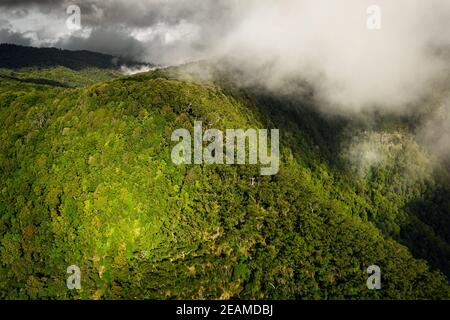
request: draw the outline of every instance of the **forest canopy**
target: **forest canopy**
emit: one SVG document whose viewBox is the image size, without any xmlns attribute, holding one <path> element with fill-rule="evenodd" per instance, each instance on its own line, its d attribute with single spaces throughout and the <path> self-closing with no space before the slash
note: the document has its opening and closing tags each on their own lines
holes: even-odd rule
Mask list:
<svg viewBox="0 0 450 320">
<path fill-rule="evenodd" d="M 336 118 L 323 118 L 308 102 L 274 95 L 256 87 L 237 88 L 226 74 L 217 73 L 213 79 L 201 79 L 187 67 L 161 69 L 132 76 L 122 76 L 111 69 L 105 74 L 83 70 L 78 64 L 16 69 L 9 62 L 0 73 L 0 98 L 1 140 L 0 153 L 0 299 L 377 299 L 448 299 L 450 268 L 448 173 L 411 138 L 407 120 L 392 118 L 390 126 L 369 128 Z M 183 127 L 192 132 L 195 121 L 203 121 L 204 129 L 251 128 L 280 128 L 280 170 L 275 176 L 261 176 L 257 165 L 175 165 L 171 160 L 172 132 Z M 382 290 L 370 290 L 366 287 L 367 267 L 378 264 L 382 271 Z M 67 267 L 76 264 L 82 271 L 80 291 L 66 288 Z M 361 166 L 368 146 L 385 151 L 386 158 Z M 59 85 L 22 79 L 45 79 L 65 84 Z"/>
</svg>

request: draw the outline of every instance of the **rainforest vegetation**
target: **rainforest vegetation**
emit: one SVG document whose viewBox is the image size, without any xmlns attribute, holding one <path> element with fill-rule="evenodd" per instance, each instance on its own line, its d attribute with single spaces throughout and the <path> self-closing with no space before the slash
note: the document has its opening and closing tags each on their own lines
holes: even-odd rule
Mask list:
<svg viewBox="0 0 450 320">
<path fill-rule="evenodd" d="M 218 71 L 205 79 L 191 65 L 162 69 L 127 77 L 95 55 L 87 54 L 93 62 L 86 66 L 72 61 L 72 55 L 55 52 L 37 65 L 0 61 L 0 219 L 0 299 L 450 299 L 450 200 L 448 167 L 429 153 L 414 140 L 412 120 L 390 116 L 368 124 L 362 120 L 323 116 L 308 97 L 278 96 L 261 88 L 236 86 L 229 74 Z M 194 121 L 202 121 L 204 128 L 276 128 L 280 129 L 280 170 L 276 176 L 261 176 L 257 165 L 175 165 L 171 160 L 171 133 L 178 128 L 193 130 Z M 382 273 L 382 290 L 367 290 L 367 267 L 379 265 Z M 67 290 L 67 268 L 75 264 L 81 269 L 81 290 Z"/>
</svg>

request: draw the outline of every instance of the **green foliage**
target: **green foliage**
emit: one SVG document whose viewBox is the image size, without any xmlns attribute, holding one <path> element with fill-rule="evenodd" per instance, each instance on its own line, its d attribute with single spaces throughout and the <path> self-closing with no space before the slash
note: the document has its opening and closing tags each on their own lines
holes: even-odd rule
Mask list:
<svg viewBox="0 0 450 320">
<path fill-rule="evenodd" d="M 92 68 L 84 69 L 78 72 L 64 67 L 56 67 L 54 68 L 39 69 L 35 68 L 21 69 L 15 71 L 7 69 L 0 69 L 0 78 L 4 78 L 21 82 L 41 84 L 60 87 L 85 87 L 99 82 L 121 77 L 122 75 L 119 71 L 111 69 L 104 69 Z"/>
<path fill-rule="evenodd" d="M 207 83 L 196 84 L 188 74 L 180 81 L 174 74 L 183 72 L 170 69 L 98 83 L 90 87 L 74 89 L 0 79 L 0 118 L 2 124 L 0 154 L 0 298 L 23 299 L 145 299 L 202 298 L 281 299 L 444 299 L 450 298 L 447 278 L 439 271 L 431 270 L 427 262 L 415 259 L 408 248 L 398 243 L 391 231 L 403 227 L 396 219 L 386 220 L 393 225 L 384 230 L 380 225 L 382 219 L 371 219 L 390 209 L 397 214 L 409 203 L 408 190 L 394 198 L 383 190 L 388 187 L 384 179 L 371 179 L 373 185 L 333 166 L 315 145 L 319 138 L 327 145 L 320 132 L 308 135 L 291 109 L 273 108 L 273 101 Z M 260 128 L 281 127 L 282 161 L 279 174 L 272 177 L 260 177 L 258 168 L 253 166 L 175 166 L 169 158 L 173 144 L 170 140 L 173 130 L 180 128 L 192 129 L 195 120 L 203 121 L 205 128 Z M 366 268 L 374 263 L 382 268 L 382 291 L 371 291 L 366 288 Z M 82 291 L 69 291 L 65 284 L 67 267 L 74 264 L 82 269 Z M 65 84 L 87 85 L 83 74 L 73 77 L 62 68 L 40 72 L 40 76 L 51 78 L 59 73 Z M 27 78 L 35 77 L 30 69 Z"/>
<path fill-rule="evenodd" d="M 101 69 L 115 70 L 124 65 L 132 67 L 139 67 L 147 64 L 140 63 L 119 57 L 84 50 L 78 51 L 65 50 L 54 48 L 38 48 L 2 43 L 0 46 L 0 68 L 13 69 L 33 68 L 44 69 L 61 66 L 73 70 L 79 71 L 92 68 Z"/>
</svg>

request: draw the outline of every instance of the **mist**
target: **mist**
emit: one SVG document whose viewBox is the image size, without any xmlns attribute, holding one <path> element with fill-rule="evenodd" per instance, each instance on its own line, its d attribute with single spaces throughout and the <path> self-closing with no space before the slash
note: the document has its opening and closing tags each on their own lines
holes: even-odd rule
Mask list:
<svg viewBox="0 0 450 320">
<path fill-rule="evenodd" d="M 283 0 L 279 1 L 263 0 L 141 0 L 123 1 L 87 0 L 80 3 L 83 27 L 80 31 L 65 30 L 66 8 L 73 1 L 63 0 L 21 0 L 0 2 L 0 41 L 38 46 L 53 46 L 75 50 L 84 49 L 123 56 L 157 65 L 178 65 L 198 60 L 208 60 L 214 66 L 229 67 L 239 71 L 239 82 L 244 85 L 255 84 L 263 86 L 274 93 L 300 95 L 311 92 L 318 108 L 326 114 L 363 114 L 373 110 L 403 115 L 423 111 L 431 99 L 437 109 L 448 110 L 450 62 L 450 0 Z M 427 117 L 427 121 L 418 131 L 418 139 L 431 146 L 438 154 L 445 154 L 450 137 L 445 132 L 450 124 L 433 114 Z"/>
<path fill-rule="evenodd" d="M 302 0 L 298 1 L 254 1 L 246 9 L 247 14 L 222 43 L 217 51 L 232 58 L 251 73 L 263 73 L 254 77 L 270 88 L 286 91 L 286 79 L 302 78 L 314 86 L 317 99 L 327 108 L 356 111 L 374 107 L 400 111 L 431 92 L 445 77 L 449 70 L 449 58 L 441 55 L 442 50 L 449 50 L 450 38 L 447 33 L 450 28 L 450 2 L 445 0 L 377 1 L 377 5 L 381 10 L 381 30 L 372 30 L 367 27 L 368 14 L 366 9 L 374 2 L 357 0 L 341 1 L 315 0 Z"/>
<path fill-rule="evenodd" d="M 250 1 L 239 13 L 245 12 L 220 45 L 212 51 L 214 56 L 225 57 L 241 70 L 246 77 L 239 79 L 246 84 L 257 83 L 278 94 L 303 95 L 305 90 L 299 83 L 305 83 L 312 89 L 316 106 L 325 114 L 354 115 L 369 114 L 374 111 L 400 115 L 412 114 L 429 110 L 430 114 L 425 114 L 425 122 L 417 129 L 417 140 L 436 156 L 445 157 L 450 156 L 450 84 L 449 80 L 450 66 L 450 1 L 444 0 L 395 0 L 364 1 L 358 0 L 339 1 L 319 0 L 288 0 L 279 2 L 267 1 Z M 372 29 L 370 23 L 375 16 L 369 8 L 375 5 L 379 10 L 379 28 Z"/>
</svg>

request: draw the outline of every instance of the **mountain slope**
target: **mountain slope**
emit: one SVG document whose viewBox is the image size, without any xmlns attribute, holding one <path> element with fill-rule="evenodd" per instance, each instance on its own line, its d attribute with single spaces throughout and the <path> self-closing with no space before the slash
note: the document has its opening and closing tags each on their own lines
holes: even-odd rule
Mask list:
<svg viewBox="0 0 450 320">
<path fill-rule="evenodd" d="M 84 87 L 102 81 L 104 81 L 123 76 L 124 71 L 148 69 L 154 66 L 150 64 L 138 62 L 118 57 L 87 51 L 76 51 L 64 50 L 53 48 L 41 48 L 27 47 L 9 44 L 0 44 L 0 77 L 21 82 L 41 84 L 63 87 Z"/>
<path fill-rule="evenodd" d="M 0 298 L 159 298 L 330 299 L 355 298 L 449 298 L 448 280 L 441 272 L 431 270 L 426 262 L 415 259 L 408 248 L 398 243 L 390 229 L 384 230 L 368 216 L 381 212 L 388 206 L 398 209 L 399 205 L 387 195 L 377 193 L 375 202 L 363 183 L 358 190 L 323 155 L 327 141 L 321 134 L 305 133 L 296 118 L 261 94 L 255 95 L 202 81 L 191 82 L 193 76 L 182 69 L 168 69 L 99 83 L 90 87 L 74 89 L 0 79 L 0 117 L 2 124 L 0 158 L 0 235 Z M 174 143 L 169 139 L 176 128 L 192 129 L 194 121 L 203 121 L 205 128 L 266 128 L 281 127 L 282 159 L 279 175 L 263 178 L 255 166 L 173 165 L 170 155 Z M 65 283 L 67 267 L 74 264 L 82 269 L 82 291 L 68 291 Z M 382 271 L 382 291 L 371 291 L 366 288 L 367 266 L 378 264 Z M 314 136 L 323 140 L 318 149 L 314 147 Z M 315 119 L 311 114 L 309 121 L 300 122 L 307 126 Z"/>
<path fill-rule="evenodd" d="M 0 44 L 0 68 L 11 69 L 34 68 L 47 68 L 59 66 L 78 71 L 89 68 L 106 69 L 119 69 L 122 65 L 135 66 L 141 66 L 146 64 L 136 62 L 110 55 L 87 51 L 77 51 L 65 50 L 54 48 L 40 48 L 28 47 L 10 44 Z"/>
</svg>

